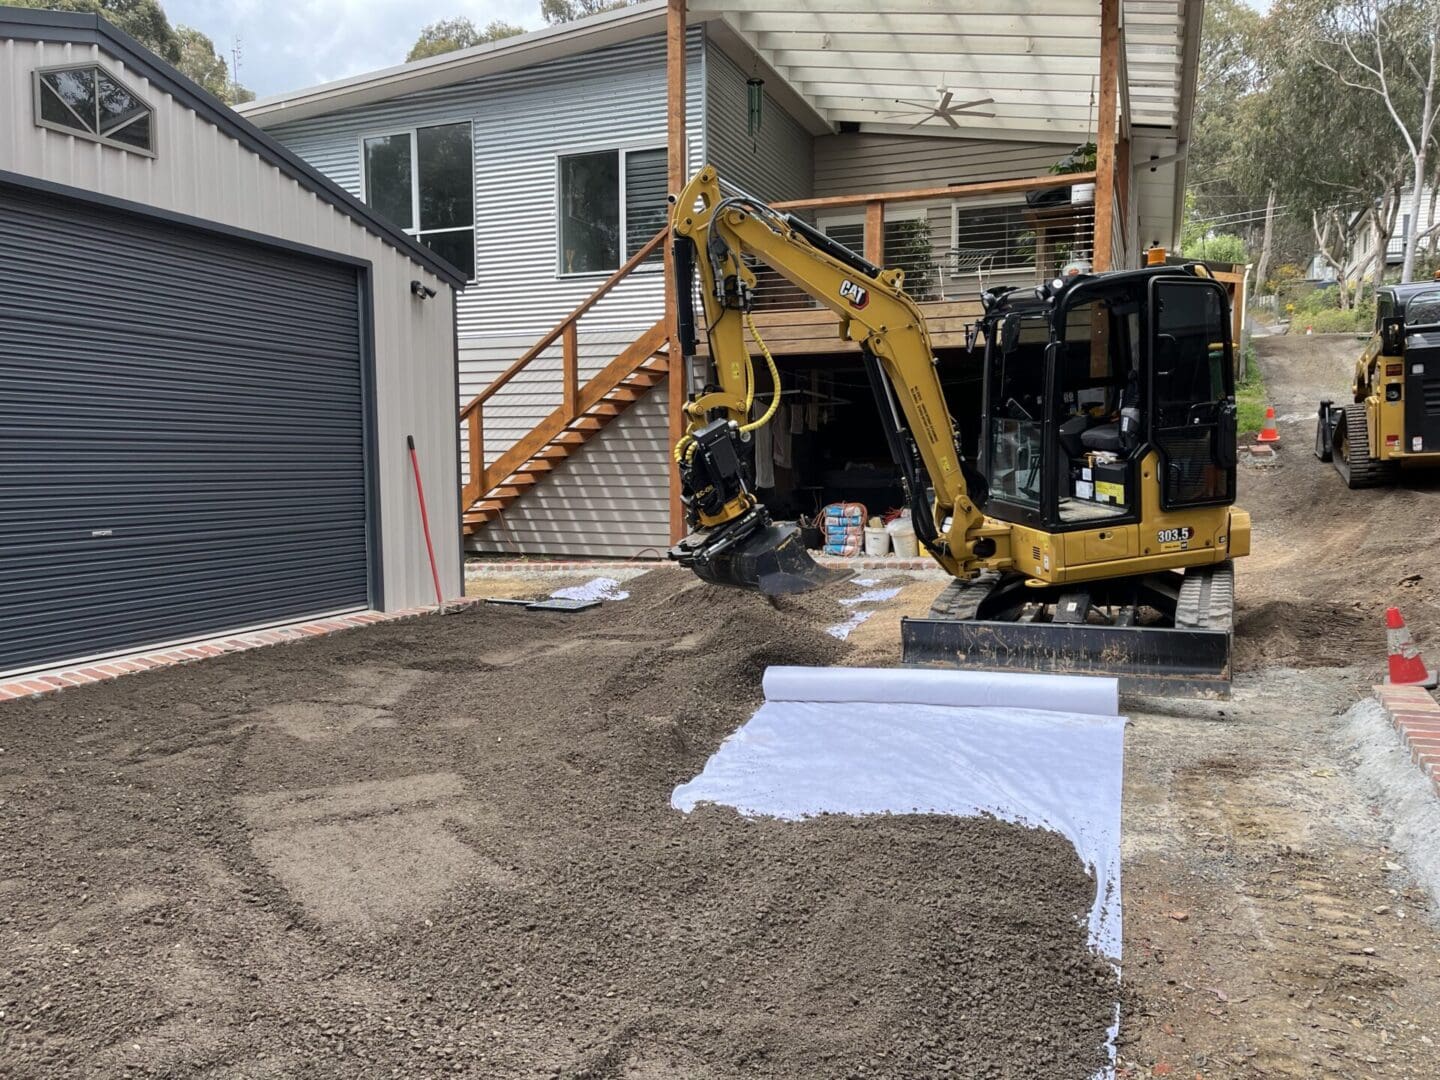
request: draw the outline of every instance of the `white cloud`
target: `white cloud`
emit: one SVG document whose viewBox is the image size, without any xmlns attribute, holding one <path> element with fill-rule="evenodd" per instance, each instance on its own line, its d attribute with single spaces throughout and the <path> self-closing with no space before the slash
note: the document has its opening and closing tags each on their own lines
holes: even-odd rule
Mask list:
<svg viewBox="0 0 1440 1080">
<path fill-rule="evenodd" d="M 440 8 L 395 0 L 169 0 L 165 7 L 172 22 L 192 26 L 209 35 L 226 59 L 238 38 L 241 50 L 240 81 L 261 97 L 400 64 L 424 25 L 442 18 L 465 15 L 479 26 L 498 19 L 533 28 L 542 25 L 538 0 L 457 0 Z"/>
</svg>

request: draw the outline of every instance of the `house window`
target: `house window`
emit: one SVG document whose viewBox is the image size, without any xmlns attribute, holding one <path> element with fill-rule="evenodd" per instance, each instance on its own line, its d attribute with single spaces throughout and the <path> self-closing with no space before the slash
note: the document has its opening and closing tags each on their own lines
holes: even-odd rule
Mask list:
<svg viewBox="0 0 1440 1080">
<path fill-rule="evenodd" d="M 952 276 L 961 277 L 1034 270 L 1036 263 L 1036 234 L 1033 225 L 1028 221 L 1026 208 L 1018 205 L 964 206 L 956 205 L 953 212 Z"/>
<path fill-rule="evenodd" d="M 35 121 L 39 126 L 82 137 L 124 150 L 154 156 L 153 109 L 102 67 L 94 64 L 37 71 L 35 75 Z"/>
<path fill-rule="evenodd" d="M 582 274 L 613 271 L 642 248 L 665 224 L 667 211 L 667 152 L 663 149 L 601 151 L 563 156 L 558 161 L 559 237 L 559 269 L 561 274 Z M 661 257 L 659 250 L 647 262 L 657 262 Z"/>
<path fill-rule="evenodd" d="M 364 183 L 366 204 L 463 272 L 469 281 L 475 276 L 473 139 L 469 122 L 417 128 L 364 139 Z"/>
</svg>

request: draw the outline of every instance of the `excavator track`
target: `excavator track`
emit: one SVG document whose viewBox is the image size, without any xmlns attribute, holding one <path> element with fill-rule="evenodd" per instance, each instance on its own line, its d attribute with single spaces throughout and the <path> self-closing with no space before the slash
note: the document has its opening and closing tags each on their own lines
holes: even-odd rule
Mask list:
<svg viewBox="0 0 1440 1080">
<path fill-rule="evenodd" d="M 950 583 L 933 602 L 929 618 L 902 620 L 902 660 L 906 665 L 1101 675 L 1118 678 L 1122 693 L 1145 696 L 1225 698 L 1230 693 L 1234 587 L 1233 564 L 1228 561 L 1212 566 L 1076 585 L 1032 588 L 1022 578 L 991 573 Z"/>
<path fill-rule="evenodd" d="M 1368 419 L 1364 403 L 1346 407 L 1343 411 L 1343 443 L 1334 448 L 1333 462 L 1350 490 L 1388 485 L 1396 481 L 1399 471 L 1397 463 L 1384 461 L 1371 456 L 1369 451 Z"/>
</svg>

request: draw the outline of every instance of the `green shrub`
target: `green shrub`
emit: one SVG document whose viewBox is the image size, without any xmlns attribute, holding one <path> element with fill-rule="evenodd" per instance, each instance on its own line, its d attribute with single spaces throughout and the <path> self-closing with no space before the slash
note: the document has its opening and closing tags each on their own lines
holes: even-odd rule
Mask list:
<svg viewBox="0 0 1440 1080">
<path fill-rule="evenodd" d="M 1253 346 L 1248 346 L 1245 356 L 1245 376 L 1236 386 L 1237 428 L 1240 433 L 1257 433 L 1262 426 L 1267 405 L 1263 379 Z"/>
<path fill-rule="evenodd" d="M 1344 311 L 1333 308 L 1303 315 L 1297 312 L 1291 326 L 1291 333 L 1303 333 L 1308 329 L 1316 333 L 1355 333 L 1368 331 L 1373 324 L 1373 311 L 1367 313 L 1363 308 Z"/>
</svg>

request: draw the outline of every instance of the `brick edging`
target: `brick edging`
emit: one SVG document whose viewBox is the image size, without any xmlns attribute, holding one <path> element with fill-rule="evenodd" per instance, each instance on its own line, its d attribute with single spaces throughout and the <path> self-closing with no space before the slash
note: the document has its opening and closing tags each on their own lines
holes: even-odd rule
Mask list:
<svg viewBox="0 0 1440 1080">
<path fill-rule="evenodd" d="M 169 647 L 56 668 L 24 675 L 0 682 L 0 702 L 15 699 L 41 697 L 67 688 L 109 681 L 126 675 L 274 645 L 285 644 L 369 625 L 439 613 L 434 606 L 424 606 L 388 612 L 366 611 L 239 634 L 222 636 Z M 445 611 L 471 607 L 484 601 L 482 597 L 465 597 L 445 602 Z"/>
<path fill-rule="evenodd" d="M 1375 696 L 1385 710 L 1410 753 L 1411 757 L 1440 795 L 1440 706 L 1429 691 L 1421 687 L 1385 684 L 1374 686 Z"/>
<path fill-rule="evenodd" d="M 606 561 L 600 560 L 485 559 L 468 561 L 465 565 L 465 576 L 483 576 L 489 573 L 512 573 L 517 571 L 554 570 L 591 570 L 598 571 L 631 568 L 653 569 L 660 567 L 677 565 L 666 559 L 632 559 Z"/>
<path fill-rule="evenodd" d="M 467 577 L 480 577 L 493 573 L 512 573 L 518 571 L 549 571 L 554 570 L 599 572 L 624 568 L 641 568 L 646 570 L 677 565 L 669 560 L 618 560 L 614 561 L 570 560 L 485 559 L 467 562 L 465 568 Z M 892 555 L 881 558 L 847 557 L 816 554 L 814 559 L 822 565 L 844 569 L 867 570 L 910 570 L 941 569 L 933 559 L 925 557 L 901 558 Z"/>
</svg>

